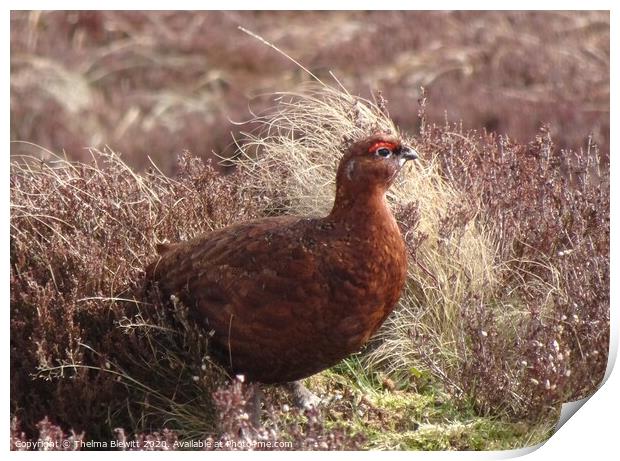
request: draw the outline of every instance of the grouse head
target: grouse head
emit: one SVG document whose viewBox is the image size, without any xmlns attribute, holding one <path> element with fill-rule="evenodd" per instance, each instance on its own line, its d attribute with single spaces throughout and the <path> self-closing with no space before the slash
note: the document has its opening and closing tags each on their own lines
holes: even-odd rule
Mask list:
<svg viewBox="0 0 620 461">
<path fill-rule="evenodd" d="M 377 133 L 351 145 L 346 152 L 340 162 L 337 175 L 337 189 L 354 193 L 360 193 L 364 191 L 376 191 L 384 193 L 390 186 L 406 161 L 418 158 L 417 152 L 412 148 L 401 143 L 400 139 L 392 135 L 381 133 Z"/>
</svg>

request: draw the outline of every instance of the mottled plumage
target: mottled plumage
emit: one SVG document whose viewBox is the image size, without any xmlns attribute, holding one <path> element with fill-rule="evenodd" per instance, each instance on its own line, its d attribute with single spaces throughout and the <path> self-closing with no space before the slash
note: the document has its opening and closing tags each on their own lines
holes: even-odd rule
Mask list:
<svg viewBox="0 0 620 461">
<path fill-rule="evenodd" d="M 379 134 L 352 145 L 342 158 L 338 171 L 336 198 L 332 212 L 325 218 L 276 217 L 236 224 L 204 235 L 189 241 L 165 246 L 158 259 L 147 269 L 147 280 L 156 283 L 165 296 L 176 295 L 207 330 L 214 332 L 211 341 L 214 356 L 233 373 L 245 375 L 248 379 L 265 383 L 288 382 L 306 377 L 333 365 L 360 348 L 379 327 L 397 303 L 406 275 L 406 256 L 404 243 L 396 223 L 385 202 L 385 193 L 405 160 L 415 158 L 415 152 L 401 145 L 398 139 Z"/>
</svg>

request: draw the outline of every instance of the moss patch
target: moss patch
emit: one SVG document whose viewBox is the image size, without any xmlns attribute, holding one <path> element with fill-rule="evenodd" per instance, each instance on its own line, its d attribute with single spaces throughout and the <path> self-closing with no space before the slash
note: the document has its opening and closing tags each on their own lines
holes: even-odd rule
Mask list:
<svg viewBox="0 0 620 461">
<path fill-rule="evenodd" d="M 382 450 L 502 450 L 520 448 L 540 443 L 548 439 L 552 434 L 557 419 L 554 414 L 534 422 L 515 421 L 508 418 L 482 416 L 475 413 L 472 402 L 454 397 L 442 390 L 439 383 L 426 383 L 421 391 L 416 391 L 414 385 L 404 385 L 401 375 L 400 381 L 391 376 L 376 372 L 369 372 L 362 367 L 358 356 L 353 356 L 333 368 L 306 380 L 306 386 L 322 397 L 326 426 L 333 428 L 342 428 L 353 434 L 362 434 L 366 440 L 363 448 Z"/>
</svg>

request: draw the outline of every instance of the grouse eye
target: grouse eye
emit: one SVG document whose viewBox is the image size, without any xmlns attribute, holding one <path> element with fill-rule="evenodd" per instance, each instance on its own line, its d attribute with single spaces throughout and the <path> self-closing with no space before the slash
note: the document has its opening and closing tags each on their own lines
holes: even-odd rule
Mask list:
<svg viewBox="0 0 620 461">
<path fill-rule="evenodd" d="M 380 147 L 382 148 L 377 149 L 376 154 L 383 157 L 389 157 L 392 153 L 392 152 L 389 148 L 385 147 Z"/>
</svg>

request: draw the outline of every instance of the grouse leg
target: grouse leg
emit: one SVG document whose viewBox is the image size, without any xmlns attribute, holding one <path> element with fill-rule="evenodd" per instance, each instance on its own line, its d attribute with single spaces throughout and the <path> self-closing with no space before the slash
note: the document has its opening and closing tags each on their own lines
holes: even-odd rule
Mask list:
<svg viewBox="0 0 620 461">
<path fill-rule="evenodd" d="M 262 407 L 263 393 L 261 388 L 259 384 L 254 384 L 253 387 L 252 399 L 250 403 L 249 414 L 250 412 L 250 421 L 256 430 L 261 427 L 261 419 Z"/>
<path fill-rule="evenodd" d="M 313 393 L 306 388 L 300 380 L 287 383 L 286 386 L 292 394 L 295 405 L 304 409 L 317 408 L 321 400 L 318 396 Z"/>
</svg>

